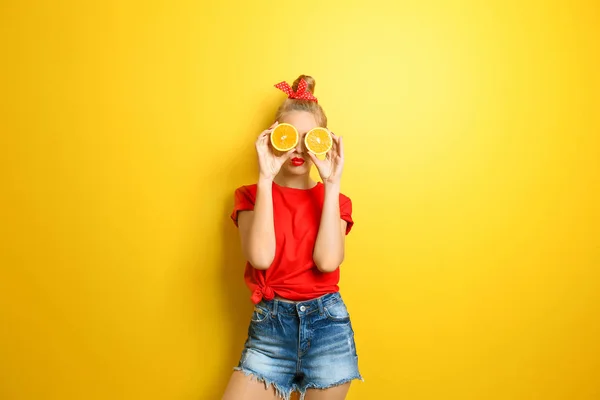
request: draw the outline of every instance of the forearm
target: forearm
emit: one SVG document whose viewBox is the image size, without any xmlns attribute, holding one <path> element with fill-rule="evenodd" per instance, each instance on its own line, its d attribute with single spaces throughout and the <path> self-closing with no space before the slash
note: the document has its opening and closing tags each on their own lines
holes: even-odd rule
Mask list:
<svg viewBox="0 0 600 400">
<path fill-rule="evenodd" d="M 338 268 L 344 258 L 345 237 L 341 227 L 339 200 L 340 189 L 339 184 L 327 184 L 325 187 L 325 195 L 321 218 L 313 255 L 313 259 L 319 270 L 323 272 L 331 272 Z"/>
<path fill-rule="evenodd" d="M 272 187 L 272 180 L 260 179 L 258 183 L 257 194 L 252 221 L 249 231 L 248 240 L 248 260 L 256 269 L 265 269 L 269 268 L 273 261 L 275 256 L 276 242 L 275 238 L 273 212 Z"/>
</svg>

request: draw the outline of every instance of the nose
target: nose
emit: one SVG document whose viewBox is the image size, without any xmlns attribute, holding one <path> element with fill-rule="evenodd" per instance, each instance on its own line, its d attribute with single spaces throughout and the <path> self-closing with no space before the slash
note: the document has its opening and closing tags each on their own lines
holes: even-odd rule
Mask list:
<svg viewBox="0 0 600 400">
<path fill-rule="evenodd" d="M 295 148 L 295 152 L 301 154 L 303 153 L 303 148 L 304 150 L 303 144 L 304 146 L 304 139 L 301 135 Z"/>
</svg>

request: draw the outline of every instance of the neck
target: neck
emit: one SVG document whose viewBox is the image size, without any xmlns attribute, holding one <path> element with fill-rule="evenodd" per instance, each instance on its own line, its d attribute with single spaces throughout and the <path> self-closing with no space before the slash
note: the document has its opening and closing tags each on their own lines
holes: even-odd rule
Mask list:
<svg viewBox="0 0 600 400">
<path fill-rule="evenodd" d="M 281 171 L 275 178 L 274 180 L 277 185 L 297 189 L 309 189 L 314 187 L 317 183 L 311 179 L 309 174 L 303 175 L 289 175 Z"/>
</svg>

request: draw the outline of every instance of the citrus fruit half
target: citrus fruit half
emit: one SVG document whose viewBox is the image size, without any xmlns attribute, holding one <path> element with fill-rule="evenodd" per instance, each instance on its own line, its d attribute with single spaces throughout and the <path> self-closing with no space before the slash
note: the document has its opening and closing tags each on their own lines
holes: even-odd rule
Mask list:
<svg viewBox="0 0 600 400">
<path fill-rule="evenodd" d="M 286 123 L 280 123 L 275 127 L 271 133 L 270 137 L 271 143 L 275 149 L 279 151 L 286 152 L 292 149 L 297 146 L 299 139 L 299 134 L 294 126 Z"/>
<path fill-rule="evenodd" d="M 315 128 L 308 132 L 305 137 L 305 145 L 308 150 L 316 155 L 322 155 L 326 153 L 331 149 L 333 142 L 332 136 L 328 130 L 324 128 Z"/>
</svg>

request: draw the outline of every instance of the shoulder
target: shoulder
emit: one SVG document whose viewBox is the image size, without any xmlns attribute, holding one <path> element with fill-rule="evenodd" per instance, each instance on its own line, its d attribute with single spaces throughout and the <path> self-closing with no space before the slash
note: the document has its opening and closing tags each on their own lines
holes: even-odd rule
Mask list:
<svg viewBox="0 0 600 400">
<path fill-rule="evenodd" d="M 244 194 L 251 194 L 255 196 L 257 191 L 257 184 L 252 184 L 250 185 L 245 185 L 238 187 L 235 191 L 236 195 L 237 193 Z"/>
<path fill-rule="evenodd" d="M 351 198 L 346 195 L 340 192 L 339 197 L 340 204 L 351 203 Z"/>
<path fill-rule="evenodd" d="M 318 182 L 314 189 L 311 191 L 313 192 L 315 196 L 322 200 L 324 199 L 325 191 L 325 187 L 323 183 L 319 182 Z M 340 192 L 339 195 L 339 202 L 340 206 L 347 205 L 351 205 L 352 202 L 350 198 L 346 195 Z"/>
<path fill-rule="evenodd" d="M 246 185 L 238 187 L 235 191 L 235 198 L 239 201 L 243 199 L 244 200 L 254 203 L 254 202 L 256 198 L 257 189 L 257 185 L 255 184 L 251 184 L 253 185 Z"/>
<path fill-rule="evenodd" d="M 353 214 L 352 213 L 353 208 L 351 199 L 346 195 L 341 193 L 340 192 L 339 199 L 339 205 L 341 214 L 343 219 L 347 219 L 345 220 L 351 221 L 351 217 L 349 220 L 348 217 Z"/>
</svg>

